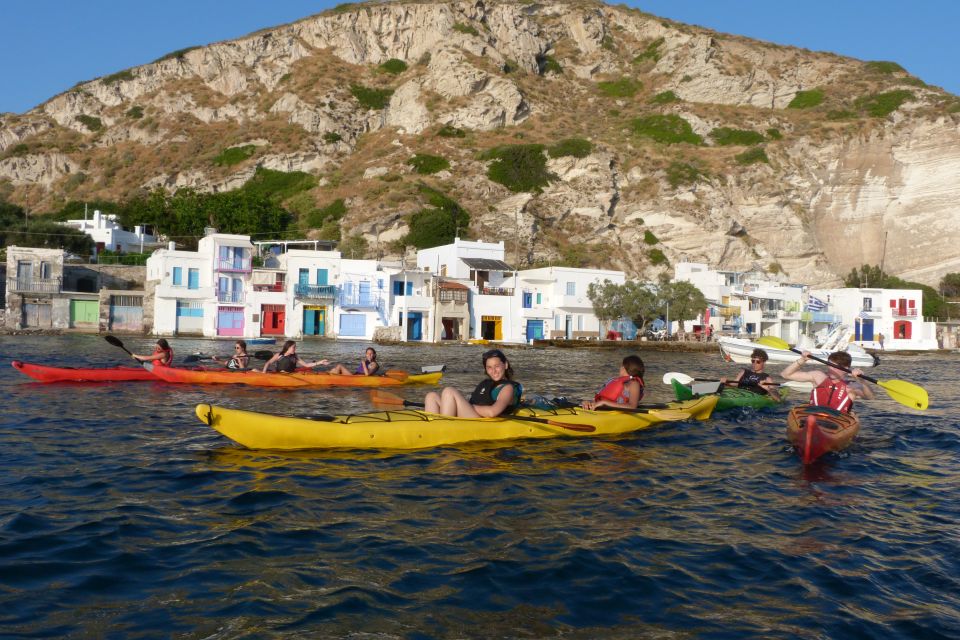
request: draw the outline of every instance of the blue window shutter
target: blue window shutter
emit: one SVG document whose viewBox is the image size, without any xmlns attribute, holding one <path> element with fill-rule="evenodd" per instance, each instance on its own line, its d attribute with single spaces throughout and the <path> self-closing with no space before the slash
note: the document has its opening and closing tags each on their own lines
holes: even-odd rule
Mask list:
<svg viewBox="0 0 960 640">
<path fill-rule="evenodd" d="M 408 281 L 407 284 L 406 291 L 406 295 L 410 297 L 413 293 L 413 282 Z"/>
<path fill-rule="evenodd" d="M 393 294 L 396 296 L 403 296 L 403 286 L 402 281 L 397 280 L 393 282 Z"/>
<path fill-rule="evenodd" d="M 182 267 L 173 267 L 172 272 L 172 284 L 175 286 L 182 286 Z"/>
<path fill-rule="evenodd" d="M 298 275 L 298 284 L 305 285 L 309 285 L 309 270 L 305 268 L 300 268 Z"/>
<path fill-rule="evenodd" d="M 317 269 L 317 285 L 323 286 L 328 284 L 328 269 Z"/>
<path fill-rule="evenodd" d="M 199 289 L 199 269 L 193 268 L 188 268 L 188 289 Z"/>
</svg>

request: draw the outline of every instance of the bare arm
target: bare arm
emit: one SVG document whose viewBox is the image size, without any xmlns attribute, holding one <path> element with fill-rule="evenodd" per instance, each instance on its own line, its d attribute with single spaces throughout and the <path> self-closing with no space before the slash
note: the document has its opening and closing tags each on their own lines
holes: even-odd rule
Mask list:
<svg viewBox="0 0 960 640">
<path fill-rule="evenodd" d="M 268 372 L 268 367 L 275 362 L 281 357 L 281 353 L 277 353 L 272 356 L 264 365 L 262 370 L 264 373 Z"/>
<path fill-rule="evenodd" d="M 512 403 L 514 399 L 514 387 L 511 385 L 505 385 L 500 391 L 494 404 L 489 406 L 484 406 L 472 405 L 477 414 L 482 417 L 496 417 L 502 414 Z"/>
<path fill-rule="evenodd" d="M 855 384 L 849 387 L 851 394 L 856 398 L 870 400 L 874 398 L 874 394 L 870 386 L 860 379 L 863 374 L 862 369 L 856 368 L 851 371 L 851 373 L 856 380 Z"/>
<path fill-rule="evenodd" d="M 801 381 L 810 382 L 816 385 L 822 382 L 822 372 L 806 371 L 799 370 L 800 367 L 808 361 L 809 352 L 804 351 L 802 356 L 797 360 L 788 365 L 781 373 L 781 377 L 787 380 Z"/>
</svg>

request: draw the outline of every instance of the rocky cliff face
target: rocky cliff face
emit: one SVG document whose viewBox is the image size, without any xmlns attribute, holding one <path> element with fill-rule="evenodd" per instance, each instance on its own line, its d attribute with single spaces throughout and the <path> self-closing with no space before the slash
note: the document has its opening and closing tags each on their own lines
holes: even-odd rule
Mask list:
<svg viewBox="0 0 960 640">
<path fill-rule="evenodd" d="M 885 272 L 934 285 L 944 273 L 960 271 L 960 227 L 953 203 L 960 199 L 960 101 L 896 68 L 747 40 L 663 20 L 637 11 L 591 3 L 495 3 L 469 2 L 352 5 L 236 40 L 172 54 L 165 59 L 81 84 L 25 114 L 0 117 L 0 180 L 11 200 L 42 211 L 76 198 L 123 198 L 147 188 L 224 190 L 243 184 L 258 167 L 315 173 L 323 179 L 310 197 L 319 205 L 341 196 L 350 204 L 342 228 L 384 241 L 404 235 L 409 213 L 420 206 L 410 188 L 421 180 L 457 199 L 472 213 L 472 237 L 507 240 L 524 262 L 562 258 L 596 266 L 614 266 L 648 279 L 677 259 L 704 261 L 725 269 L 768 268 L 792 280 L 830 286 L 855 266 L 884 263 Z M 540 143 L 548 146 L 568 137 L 590 141 L 590 153 L 550 157 L 547 167 L 556 178 L 539 193 L 514 193 L 487 178 L 488 164 L 478 153 L 495 145 Z M 646 134 L 640 119 L 676 115 L 704 140 L 673 143 Z M 421 151 L 445 157 L 450 169 L 427 178 L 413 174 L 407 159 Z M 248 160 L 227 166 L 212 162 L 225 148 L 246 145 L 255 149 Z M 382 105 L 362 101 L 362 90 L 384 90 Z M 725 128 L 754 134 L 729 141 L 716 133 Z"/>
</svg>

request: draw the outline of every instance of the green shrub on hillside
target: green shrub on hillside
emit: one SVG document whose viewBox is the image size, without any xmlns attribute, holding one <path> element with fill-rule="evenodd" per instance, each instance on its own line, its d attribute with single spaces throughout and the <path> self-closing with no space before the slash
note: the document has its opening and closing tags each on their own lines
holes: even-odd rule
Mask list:
<svg viewBox="0 0 960 640">
<path fill-rule="evenodd" d="M 652 265 L 656 266 L 661 265 L 668 264 L 668 260 L 666 256 L 663 251 L 659 249 L 654 248 L 647 251 L 647 255 L 649 260 Z"/>
<path fill-rule="evenodd" d="M 547 170 L 543 145 L 535 144 L 528 145 L 509 145 L 493 148 L 480 155 L 482 160 L 495 160 L 488 168 L 487 175 L 489 179 L 503 185 L 513 192 L 524 192 L 539 193 L 556 177 Z"/>
<path fill-rule="evenodd" d="M 633 97 L 638 91 L 642 89 L 642 83 L 626 77 L 611 81 L 603 81 L 596 83 L 600 92 L 609 97 L 618 98 L 624 98 Z"/>
<path fill-rule="evenodd" d="M 218 156 L 213 159 L 213 163 L 220 166 L 231 166 L 239 163 L 251 157 L 256 151 L 255 145 L 245 145 L 241 146 L 228 148 L 222 151 Z"/>
<path fill-rule="evenodd" d="M 103 77 L 101 81 L 104 84 L 111 84 L 123 81 L 129 81 L 135 79 L 135 75 L 129 70 L 125 70 Z"/>
<path fill-rule="evenodd" d="M 672 91 L 668 90 L 657 94 L 649 99 L 649 104 L 666 104 L 680 101 L 680 98 Z"/>
<path fill-rule="evenodd" d="M 709 135 L 720 146 L 736 145 L 743 146 L 758 144 L 764 141 L 764 137 L 762 134 L 748 130 L 742 130 L 725 127 L 720 127 L 711 131 Z"/>
<path fill-rule="evenodd" d="M 670 164 L 666 170 L 666 178 L 671 187 L 675 189 L 682 185 L 695 183 L 700 177 L 704 175 L 700 169 L 692 164 L 675 161 Z"/>
<path fill-rule="evenodd" d="M 331 222 L 337 223 L 347 212 L 347 208 L 343 199 L 338 199 L 324 207 L 315 209 L 306 216 L 306 222 L 309 227 L 314 228 L 320 228 Z M 339 239 L 337 238 L 324 238 L 327 239 Z"/>
<path fill-rule="evenodd" d="M 267 197 L 275 201 L 282 201 L 298 193 L 312 189 L 317 185 L 317 177 L 300 171 L 288 172 L 277 171 L 258 167 L 253 177 L 240 189 L 253 196 Z"/>
<path fill-rule="evenodd" d="M 804 91 L 798 91 L 795 96 L 787 106 L 787 108 L 796 109 L 803 109 L 815 107 L 823 102 L 825 95 L 823 91 L 819 89 Z"/>
<path fill-rule="evenodd" d="M 766 130 L 767 136 L 770 140 L 779 140 L 783 139 L 783 136 L 779 130 L 775 128 L 769 128 Z"/>
<path fill-rule="evenodd" d="M 951 104 L 946 109 L 947 113 L 960 113 L 960 101 L 956 101 Z"/>
<path fill-rule="evenodd" d="M 654 245 L 659 243 L 658 239 L 650 230 L 645 230 L 644 235 L 644 243 L 650 245 Z"/>
<path fill-rule="evenodd" d="M 154 63 L 156 63 L 171 59 L 181 59 L 188 53 L 196 49 L 201 48 L 198 46 L 192 46 L 173 51 L 155 60 Z"/>
<path fill-rule="evenodd" d="M 905 102 L 914 98 L 913 94 L 909 91 L 905 90 L 896 90 L 858 98 L 855 102 L 855 106 L 869 115 L 873 117 L 884 117 L 895 111 Z"/>
<path fill-rule="evenodd" d="M 363 106 L 369 109 L 377 110 L 384 109 L 389 103 L 390 98 L 393 93 L 393 89 L 381 89 L 369 88 L 355 83 L 351 83 L 350 88 L 351 93 L 358 102 Z"/>
<path fill-rule="evenodd" d="M 452 27 L 454 30 L 468 35 L 479 36 L 479 33 L 477 29 L 471 25 L 463 23 L 457 22 Z"/>
<path fill-rule="evenodd" d="M 448 124 L 446 124 L 438 130 L 436 135 L 440 137 L 453 138 L 464 138 L 467 133 L 463 130 Z"/>
<path fill-rule="evenodd" d="M 538 55 L 537 60 L 541 75 L 550 72 L 558 74 L 563 74 L 562 68 L 558 61 L 550 55 Z"/>
<path fill-rule="evenodd" d="M 870 61 L 865 64 L 865 68 L 869 71 L 882 74 L 890 74 L 898 72 L 906 73 L 906 70 L 902 66 L 895 62 L 889 61 Z"/>
<path fill-rule="evenodd" d="M 659 60 L 662 54 L 659 50 L 660 46 L 664 44 L 665 40 L 661 37 L 653 41 L 646 47 L 644 51 L 639 54 L 634 58 L 633 62 L 638 63 L 646 61 L 651 61 L 655 62 Z"/>
<path fill-rule="evenodd" d="M 469 226 L 470 214 L 456 202 L 441 192 L 421 184 L 418 189 L 429 205 L 411 215 L 408 222 L 409 231 L 403 240 L 405 244 L 421 249 L 429 248 L 451 243 L 458 233 L 463 237 Z"/>
<path fill-rule="evenodd" d="M 855 119 L 859 116 L 856 113 L 848 110 L 829 110 L 826 115 L 826 119 L 833 121 L 839 121 Z"/>
<path fill-rule="evenodd" d="M 666 144 L 685 143 L 697 145 L 702 144 L 702 137 L 693 132 L 691 125 L 685 120 L 679 116 L 671 114 L 669 115 L 654 115 L 632 120 L 631 125 L 634 134 L 642 137 L 646 137 L 658 142 Z"/>
<path fill-rule="evenodd" d="M 592 151 L 592 142 L 581 138 L 570 138 L 562 140 L 548 148 L 548 153 L 551 158 L 557 158 L 567 156 L 582 158 L 587 157 Z"/>
<path fill-rule="evenodd" d="M 29 154 L 30 150 L 30 146 L 24 143 L 20 143 L 9 148 L 4 155 L 6 157 L 20 157 Z"/>
<path fill-rule="evenodd" d="M 450 168 L 450 163 L 446 159 L 440 156 L 425 154 L 416 154 L 407 161 L 407 164 L 411 165 L 418 174 L 429 175 Z"/>
<path fill-rule="evenodd" d="M 126 113 L 127 117 L 134 119 L 141 119 L 144 114 L 144 110 L 142 106 L 132 106 Z"/>
<path fill-rule="evenodd" d="M 381 71 L 395 75 L 399 74 L 407 70 L 408 66 L 406 62 L 402 60 L 394 58 L 392 58 L 379 65 L 378 67 Z"/>
<path fill-rule="evenodd" d="M 342 137 L 339 133 L 333 132 L 325 132 L 322 137 L 325 142 L 329 144 L 335 143 L 341 141 L 342 141 Z"/>
<path fill-rule="evenodd" d="M 100 118 L 83 114 L 75 116 L 75 119 L 86 127 L 89 131 L 94 132 L 100 131 L 103 127 L 103 124 Z"/>
<path fill-rule="evenodd" d="M 738 164 L 747 165 L 761 162 L 769 164 L 769 160 L 763 148 L 761 147 L 755 147 L 737 155 L 736 154 L 735 159 Z"/>
</svg>

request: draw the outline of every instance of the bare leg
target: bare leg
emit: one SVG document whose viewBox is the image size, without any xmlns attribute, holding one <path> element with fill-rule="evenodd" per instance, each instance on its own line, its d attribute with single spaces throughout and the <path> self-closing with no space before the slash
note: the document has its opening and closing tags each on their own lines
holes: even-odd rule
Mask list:
<svg viewBox="0 0 960 640">
<path fill-rule="evenodd" d="M 353 375 L 351 371 L 341 364 L 335 365 L 335 367 L 328 371 L 328 373 L 338 375 Z"/>
<path fill-rule="evenodd" d="M 440 409 L 439 413 L 450 416 L 467 417 L 475 418 L 479 416 L 467 399 L 462 394 L 459 390 L 451 387 L 447 387 L 443 389 L 440 400 Z"/>
<path fill-rule="evenodd" d="M 440 413 L 440 402 L 441 404 L 440 396 L 437 392 L 431 391 L 426 394 L 424 403 L 426 411 L 432 413 Z"/>
</svg>

